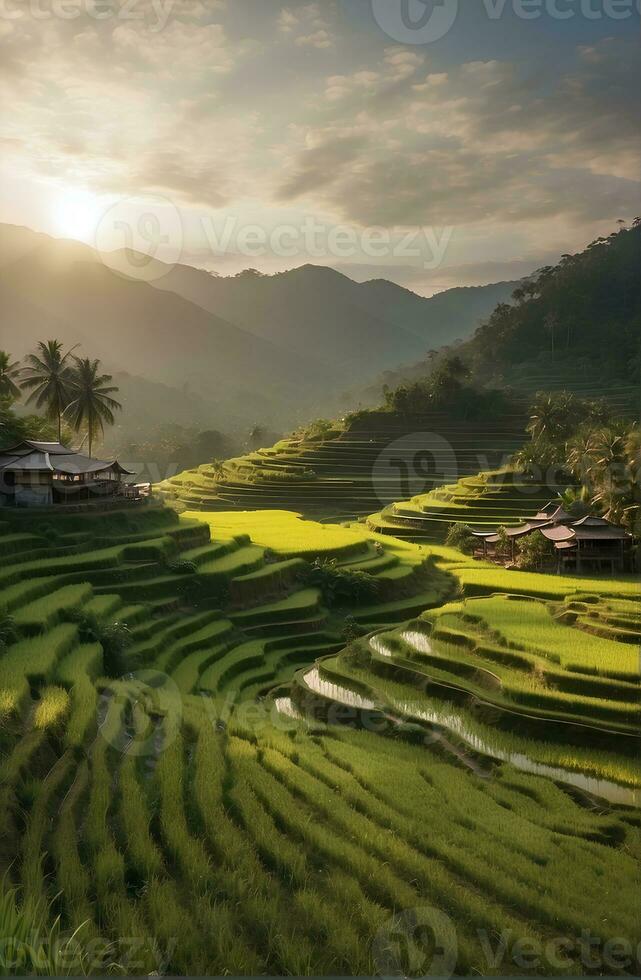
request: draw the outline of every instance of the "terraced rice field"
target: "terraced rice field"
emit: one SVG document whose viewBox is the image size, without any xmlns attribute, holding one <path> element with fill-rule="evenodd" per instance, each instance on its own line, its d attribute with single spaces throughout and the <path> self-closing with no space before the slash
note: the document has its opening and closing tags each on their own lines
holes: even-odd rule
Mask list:
<svg viewBox="0 0 641 980">
<path fill-rule="evenodd" d="M 494 529 L 499 526 L 513 526 L 532 516 L 565 489 L 565 487 L 538 483 L 508 468 L 478 473 L 474 476 L 464 476 L 456 483 L 439 487 L 426 494 L 420 494 L 406 501 L 391 504 L 369 517 L 367 523 L 372 530 L 411 540 L 442 541 L 452 523 L 462 523 L 475 530 Z"/>
<path fill-rule="evenodd" d="M 638 742 L 639 689 L 633 638 L 641 627 L 634 582 L 610 581 L 608 596 L 598 582 L 513 572 L 509 581 L 516 598 L 456 594 L 472 573 L 492 585 L 498 570 L 441 547 L 427 548 L 371 532 L 363 525 L 322 525 L 283 511 L 184 514 L 150 505 L 100 516 L 8 514 L 0 520 L 0 608 L 9 614 L 13 632 L 0 655 L 0 866 L 22 903 L 37 903 L 50 924 L 58 914 L 64 936 L 80 926 L 76 941 L 84 957 L 71 972 L 216 975 L 388 975 L 406 971 L 524 975 L 588 973 L 580 935 L 590 929 L 597 973 L 635 972 L 612 961 L 613 940 L 624 936 L 635 948 L 641 937 L 637 908 L 641 851 Z M 333 561 L 336 569 L 366 571 L 378 582 L 376 601 L 331 605 L 307 577 L 314 558 Z M 397 938 L 424 909 L 437 910 L 437 928 L 415 962 L 406 963 Z M 523 960 L 524 944 L 537 952 L 537 962 Z M 559 961 L 557 938 L 569 937 Z M 128 643 L 115 643 L 126 624 Z"/>
<path fill-rule="evenodd" d="M 482 467 L 503 465 L 522 442 L 524 418 L 507 419 L 494 431 L 486 426 L 482 432 L 467 424 L 457 424 L 439 415 L 404 419 L 383 412 L 372 415 L 366 426 L 338 433 L 324 441 L 284 440 L 272 448 L 260 450 L 226 462 L 223 474 L 208 463 L 162 482 L 157 489 L 166 499 L 182 501 L 190 511 L 285 509 L 302 512 L 307 516 L 342 518 L 366 515 L 396 500 L 449 483 L 463 475 L 473 475 Z"/>
<path fill-rule="evenodd" d="M 321 697 L 321 718 L 327 718 L 334 704 L 377 714 L 391 727 L 409 723 L 447 734 L 454 742 L 490 757 L 511 761 L 532 772 L 538 765 L 556 765 L 555 778 L 572 781 L 573 772 L 621 784 L 606 788 L 612 799 L 641 805 L 641 765 L 640 760 L 641 694 L 638 647 L 619 635 L 617 626 L 611 636 L 592 634 L 593 623 L 623 622 L 638 629 L 641 619 L 638 599 L 600 600 L 593 596 L 548 602 L 523 596 L 502 594 L 445 604 L 396 629 L 378 631 L 341 652 L 299 672 L 289 696 L 300 715 L 312 707 L 319 718 L 316 697 Z"/>
</svg>

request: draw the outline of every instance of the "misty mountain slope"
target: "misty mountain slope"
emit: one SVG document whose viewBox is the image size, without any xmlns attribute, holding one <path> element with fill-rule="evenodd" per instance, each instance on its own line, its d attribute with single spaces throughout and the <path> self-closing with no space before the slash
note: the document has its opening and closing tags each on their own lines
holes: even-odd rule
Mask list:
<svg viewBox="0 0 641 980">
<path fill-rule="evenodd" d="M 378 279 L 359 284 L 360 301 L 364 308 L 371 310 L 391 323 L 402 325 L 422 339 L 421 352 L 451 343 L 455 340 L 468 337 L 493 310 L 499 302 L 508 302 L 518 282 L 503 282 L 481 286 L 451 288 L 429 298 L 421 297 L 412 291 L 386 280 Z"/>
<path fill-rule="evenodd" d="M 173 415 L 180 393 L 197 396 L 210 408 L 213 420 L 259 421 L 282 428 L 321 414 L 333 414 L 342 408 L 341 393 L 401 364 L 421 360 L 428 350 L 459 337 L 471 335 L 481 314 L 507 289 L 507 285 L 448 291 L 429 300 L 383 280 L 360 284 L 328 267 L 308 265 L 269 277 L 249 271 L 234 277 L 219 277 L 187 265 L 168 266 L 155 259 L 122 251 L 103 256 L 81 242 L 55 239 L 16 226 L 0 225 L 0 299 L 3 309 L 0 345 L 20 358 L 40 340 L 55 336 L 68 345 L 81 344 L 83 353 L 101 358 L 110 373 L 124 372 L 171 388 L 174 394 L 167 399 L 167 417 Z M 150 388 L 148 408 L 138 399 L 139 414 L 150 418 L 159 402 Z M 192 410 L 202 416 L 195 401 Z"/>
<path fill-rule="evenodd" d="M 120 278 L 94 258 L 91 250 L 86 250 L 87 261 L 66 261 L 47 244 L 14 262 L 0 267 L 0 294 L 3 304 L 2 345 L 20 356 L 52 333 L 67 344 L 82 343 L 84 352 L 99 357 L 112 369 L 120 369 L 171 385 L 185 386 L 205 397 L 223 401 L 232 398 L 257 410 L 267 408 L 267 397 L 281 396 L 295 400 L 302 392 L 302 386 L 311 379 L 312 369 L 296 356 L 250 334 L 174 294 L 159 292 L 145 283 Z"/>
<path fill-rule="evenodd" d="M 187 297 L 209 311 L 239 324 L 256 336 L 315 360 L 321 371 L 338 380 L 351 378 L 355 371 L 359 377 L 366 377 L 383 366 L 396 363 L 404 356 L 418 356 L 424 347 L 421 339 L 400 325 L 388 322 L 360 303 L 358 284 L 329 268 L 310 265 L 272 276 L 265 276 L 248 271 L 233 277 L 215 277 L 206 272 L 179 265 L 152 283 L 159 289 L 172 291 Z"/>
<path fill-rule="evenodd" d="M 65 239 L 55 239 L 47 235 L 22 226 L 7 224 L 0 224 L 0 268 L 27 256 L 41 248 L 47 246 L 51 248 L 51 256 L 73 255 L 77 258 L 94 254 L 91 248 L 78 241 Z"/>
<path fill-rule="evenodd" d="M 471 335 L 481 320 L 490 313 L 497 303 L 508 299 L 515 284 L 509 283 L 450 290 L 428 299 L 384 279 L 359 284 L 331 268 L 308 264 L 279 274 L 268 276 L 249 271 L 230 277 L 220 277 L 186 265 L 168 266 L 153 260 L 143 271 L 157 289 L 172 291 L 263 338 L 316 360 L 320 370 L 331 368 L 333 381 L 367 381 L 380 372 L 420 358 L 428 350 Z M 135 276 L 140 259 L 125 252 L 115 252 L 108 257 L 115 267 Z"/>
</svg>

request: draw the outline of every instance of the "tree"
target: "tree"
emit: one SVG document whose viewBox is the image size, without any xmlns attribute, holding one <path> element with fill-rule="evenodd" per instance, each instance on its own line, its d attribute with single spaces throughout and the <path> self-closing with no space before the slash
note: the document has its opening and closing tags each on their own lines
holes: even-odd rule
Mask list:
<svg viewBox="0 0 641 980">
<path fill-rule="evenodd" d="M 20 375 L 21 370 L 18 362 L 11 362 L 10 356 L 7 352 L 0 350 L 0 398 L 8 400 L 10 402 L 15 401 L 20 395 L 20 389 L 16 382 Z"/>
<path fill-rule="evenodd" d="M 565 391 L 552 393 L 538 392 L 530 410 L 530 417 L 526 430 L 531 436 L 534 443 L 544 439 L 551 443 L 555 443 L 566 436 L 575 417 L 575 399 L 573 395 Z"/>
<path fill-rule="evenodd" d="M 477 541 L 472 532 L 469 526 L 460 522 L 450 524 L 445 540 L 445 544 L 460 551 L 465 554 L 473 554 Z"/>
<path fill-rule="evenodd" d="M 550 312 L 545 316 L 544 325 L 546 332 L 550 335 L 551 345 L 551 353 L 554 358 L 556 346 L 556 333 L 559 323 L 559 316 L 554 312 Z"/>
<path fill-rule="evenodd" d="M 566 391 L 553 392 L 538 392 L 530 410 L 530 418 L 526 429 L 532 440 L 515 455 L 515 463 L 527 472 L 558 467 L 570 472 L 582 480 L 587 476 L 590 464 L 590 447 L 595 426 L 602 425 L 609 419 L 609 409 L 601 399 L 581 399 Z"/>
<path fill-rule="evenodd" d="M 71 399 L 71 367 L 68 360 L 74 348 L 63 354 L 63 346 L 57 339 L 38 343 L 38 353 L 28 355 L 26 359 L 27 365 L 24 371 L 21 386 L 31 392 L 27 404 L 35 402 L 37 409 L 45 408 L 46 417 L 52 421 L 57 421 L 58 442 L 61 440 L 62 417 Z"/>
<path fill-rule="evenodd" d="M 121 404 L 111 396 L 118 391 L 117 387 L 110 384 L 113 376 L 100 373 L 100 361 L 96 359 L 74 357 L 75 365 L 71 373 L 70 384 L 71 397 L 65 412 L 76 432 L 86 427 L 88 439 L 88 452 L 91 457 L 94 436 L 103 434 L 105 425 L 113 425 L 115 421 L 114 413 L 122 408 Z"/>
<path fill-rule="evenodd" d="M 554 546 L 541 532 L 537 530 L 521 539 L 517 544 L 518 551 L 517 564 L 519 568 L 526 570 L 534 570 L 540 568 L 547 563 L 554 559 L 555 553 Z"/>
<path fill-rule="evenodd" d="M 31 439 L 39 441 L 49 441 L 55 436 L 51 426 L 48 421 L 37 415 L 22 416 L 18 417 L 11 408 L 10 399 L 0 398 L 0 448 L 7 448 L 25 439 Z"/>
<path fill-rule="evenodd" d="M 471 378 L 471 372 L 469 368 L 458 355 L 449 355 L 435 369 L 429 379 L 429 386 L 432 398 L 436 405 L 444 405 L 461 390 L 464 385 Z"/>
<path fill-rule="evenodd" d="M 596 429 L 592 434 L 590 452 L 591 464 L 589 473 L 594 489 L 593 500 L 604 512 L 606 518 L 616 523 L 622 521 L 630 505 L 631 487 L 630 472 L 627 464 L 626 447 L 628 436 L 624 422 Z"/>
<path fill-rule="evenodd" d="M 496 554 L 501 557 L 505 558 L 508 557 L 511 551 L 511 542 L 506 526 L 502 525 L 497 527 L 496 532 L 498 539 L 496 546 Z"/>
</svg>

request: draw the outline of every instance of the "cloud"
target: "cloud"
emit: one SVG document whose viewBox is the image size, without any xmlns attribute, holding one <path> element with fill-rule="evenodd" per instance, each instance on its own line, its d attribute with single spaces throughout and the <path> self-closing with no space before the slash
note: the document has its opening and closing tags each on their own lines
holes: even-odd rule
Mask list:
<svg viewBox="0 0 641 980">
<path fill-rule="evenodd" d="M 300 47 L 311 47 L 319 49 L 325 49 L 333 46 L 335 38 L 330 29 L 326 14 L 321 12 L 321 7 L 319 3 L 307 3 L 297 7 L 286 7 L 281 10 L 277 21 L 280 32 L 293 38 L 296 45 Z M 329 3 L 327 7 L 329 11 L 333 5 Z"/>
<path fill-rule="evenodd" d="M 301 35 L 296 38 L 296 45 L 303 47 L 313 47 L 319 49 L 328 48 L 332 46 L 333 42 L 333 37 L 326 29 L 320 29 L 309 35 Z"/>
<path fill-rule="evenodd" d="M 360 156 L 363 146 L 362 140 L 347 133 L 318 141 L 311 140 L 310 145 L 300 156 L 298 166 L 290 175 L 287 181 L 281 187 L 279 198 L 284 201 L 294 200 L 310 191 L 314 191 L 325 186 L 330 185 L 339 177 L 343 167 L 348 167 Z"/>
<path fill-rule="evenodd" d="M 355 223 L 405 226 L 537 221 L 562 214 L 578 222 L 632 214 L 637 210 L 641 172 L 641 138 L 638 125 L 637 93 L 641 88 L 641 70 L 635 43 L 604 41 L 594 47 L 578 49 L 575 65 L 555 82 L 504 61 L 470 62 L 435 73 L 421 55 L 401 49 L 389 49 L 375 70 L 328 77 L 324 99 L 332 108 L 330 117 L 293 133 L 300 146 L 291 146 L 277 197 L 289 201 L 303 195 Z"/>
<path fill-rule="evenodd" d="M 321 3 L 265 0 L 246 6 L 217 0 L 176 0 L 162 31 L 157 27 L 158 0 L 135 0 L 143 19 L 20 19 L 0 22 L 0 69 L 5 167 L 41 188 L 78 185 L 109 194 L 159 193 L 200 214 L 227 208 L 241 214 L 259 212 L 266 223 L 308 213 L 325 221 L 392 228 L 456 225 L 456 241 L 470 244 L 456 260 L 460 275 L 476 275 L 476 264 L 490 254 L 503 264 L 518 260 L 536 267 L 536 256 L 567 250 L 638 211 L 641 147 L 638 107 L 641 71 L 636 40 L 605 40 L 565 50 L 559 67 L 542 71 L 534 56 L 514 61 L 498 41 L 494 56 L 457 63 L 446 48 L 399 46 L 365 31 L 336 0 Z"/>
<path fill-rule="evenodd" d="M 260 127 L 255 112 L 248 110 L 241 119 L 222 102 L 219 87 L 232 72 L 242 70 L 243 62 L 256 45 L 250 38 L 231 42 L 223 24 L 212 19 L 214 9 L 223 10 L 223 3 L 206 6 L 187 2 L 161 32 L 145 28 L 144 24 L 124 20 L 98 21 L 88 18 L 67 22 L 53 19 L 36 26 L 28 19 L 16 20 L 5 48 L 4 73 L 0 78 L 5 134 L 20 147 L 20 170 L 51 182 L 82 184 L 99 192 L 127 194 L 161 191 L 181 202 L 219 208 L 238 192 L 234 176 L 242 177 L 246 161 L 252 159 L 251 146 Z"/>
</svg>

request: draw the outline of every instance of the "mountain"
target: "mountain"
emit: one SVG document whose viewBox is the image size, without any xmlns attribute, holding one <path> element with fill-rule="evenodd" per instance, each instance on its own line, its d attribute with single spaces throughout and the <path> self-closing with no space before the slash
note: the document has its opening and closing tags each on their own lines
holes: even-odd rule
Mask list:
<svg viewBox="0 0 641 980">
<path fill-rule="evenodd" d="M 515 288 L 519 285 L 518 281 L 507 281 L 483 286 L 451 288 L 426 299 L 394 283 L 380 279 L 361 284 L 361 302 L 364 308 L 370 309 L 389 322 L 404 326 L 423 340 L 422 353 L 470 336 L 483 319 L 489 315 L 498 303 L 507 302 Z"/>
<path fill-rule="evenodd" d="M 157 289 L 177 293 L 212 313 L 238 324 L 256 336 L 315 360 L 319 378 L 334 385 L 367 380 L 381 371 L 421 357 L 427 350 L 470 336 L 482 318 L 488 315 L 498 302 L 507 300 L 517 283 L 509 283 L 449 290 L 429 299 L 383 279 L 359 284 L 331 268 L 308 264 L 276 275 L 264 275 L 251 269 L 233 277 L 222 277 L 181 264 L 172 267 L 156 261 L 152 269 L 146 264 L 144 274 Z M 127 252 L 111 253 L 108 259 L 119 271 L 135 275 L 141 261 Z"/>
<path fill-rule="evenodd" d="M 258 421 L 281 430 L 315 416 L 334 413 L 344 407 L 340 393 L 389 369 L 424 356 L 429 349 L 471 335 L 480 318 L 490 313 L 497 300 L 508 297 L 512 284 L 448 291 L 428 300 L 385 280 L 357 283 L 330 268 L 308 264 L 270 277 L 250 270 L 233 277 L 220 277 L 186 265 L 168 266 L 153 258 L 120 251 L 105 257 L 81 242 L 55 239 L 18 226 L 0 225 L 0 301 L 4 313 L 0 346 L 20 358 L 40 340 L 56 337 L 68 345 L 80 345 L 84 354 L 99 357 L 112 374 L 137 379 L 123 384 L 123 405 L 135 429 L 164 411 L 166 420 L 198 425 L 208 415 L 216 429 L 239 429 Z"/>
<path fill-rule="evenodd" d="M 173 293 L 162 293 L 145 283 L 115 275 L 89 247 L 73 242 L 63 242 L 34 235 L 32 250 L 26 251 L 23 230 L 15 236 L 17 259 L 12 248 L 13 229 L 3 225 L 0 229 L 0 301 L 3 310 L 2 345 L 20 358 L 41 339 L 54 336 L 69 345 L 81 344 L 84 352 L 101 358 L 112 372 L 123 371 L 192 392 L 208 401 L 212 410 L 223 407 L 224 411 L 239 414 L 249 422 L 273 411 L 273 405 L 302 398 L 313 376 L 312 366 L 293 352 L 283 350 Z"/>
<path fill-rule="evenodd" d="M 632 404 L 638 413 L 641 360 L 641 218 L 630 227 L 621 229 L 607 237 L 598 239 L 580 253 L 564 255 L 557 265 L 544 268 L 517 288 L 512 306 L 499 305 L 472 338 L 457 348 L 457 353 L 466 359 L 478 379 L 497 381 L 527 391 L 564 387 L 589 396 L 603 395 L 622 408 Z"/>
</svg>

